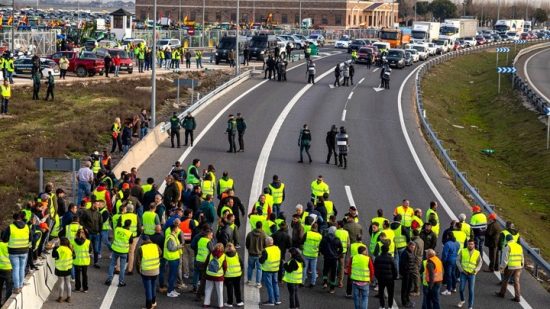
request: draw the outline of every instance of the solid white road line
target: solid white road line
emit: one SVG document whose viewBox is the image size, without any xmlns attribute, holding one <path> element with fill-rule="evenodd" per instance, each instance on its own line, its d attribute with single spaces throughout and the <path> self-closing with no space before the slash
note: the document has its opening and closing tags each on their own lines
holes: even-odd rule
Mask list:
<svg viewBox="0 0 550 309">
<path fill-rule="evenodd" d="M 365 79 L 366 78 L 362 78 L 358 83 L 359 84 L 361 84 Z"/>
<path fill-rule="evenodd" d="M 341 121 L 344 122 L 345 122 L 346 114 L 346 113 L 347 112 L 345 108 L 342 113 Z"/>
<path fill-rule="evenodd" d="M 345 189 L 346 193 L 349 203 L 350 206 L 356 206 L 356 205 L 353 198 L 352 194 L 351 189 L 348 185 L 345 185 Z"/>
<path fill-rule="evenodd" d="M 373 73 L 378 71 L 379 69 L 380 68 L 376 68 L 372 71 Z"/>
<path fill-rule="evenodd" d="M 114 283 L 117 282 L 118 284 L 119 276 L 120 275 L 114 275 L 113 278 L 112 282 L 108 289 L 102 302 L 99 308 L 100 309 L 109 309 L 111 306 L 117 291 L 118 287 L 118 285 Z"/>
<path fill-rule="evenodd" d="M 524 64 L 524 73 L 528 82 L 533 89 L 543 98 L 548 102 L 550 102 L 550 99 L 543 94 L 535 85 L 531 80 L 527 69 L 527 66 L 530 60 L 539 54 L 543 52 L 547 52 L 548 50 L 549 49 L 544 49 L 540 51 L 535 53 L 528 58 Z"/>
<path fill-rule="evenodd" d="M 263 188 L 263 183 L 269 157 L 277 136 L 284 122 L 290 113 L 291 110 L 300 99 L 314 84 L 307 84 L 289 101 L 277 118 L 266 139 L 259 156 L 255 169 L 249 199 L 248 213 L 250 213 L 251 209 L 258 197 L 261 193 Z M 260 298 L 259 289 L 245 285 L 244 291 L 245 307 L 248 308 L 259 308 Z M 333 72 L 333 69 L 330 69 L 316 78 L 315 81 L 317 82 Z M 250 224 L 246 221 L 246 236 L 250 231 Z M 248 256 L 246 253 L 244 265 L 247 265 Z"/>
<path fill-rule="evenodd" d="M 398 111 L 400 124 L 404 138 L 405 138 L 407 145 L 416 164 L 425 181 L 451 220 L 457 220 L 456 216 L 438 190 L 427 173 L 413 145 L 405 125 L 402 104 L 402 96 L 404 87 L 408 81 L 417 71 L 422 66 L 419 66 L 409 74 L 401 84 L 398 95 Z M 521 298 L 520 305 L 525 309 L 533 309 L 522 296 Z M 508 285 L 508 290 L 513 296 L 514 291 L 512 286 Z M 488 256 L 484 253 L 484 262 L 489 264 Z M 499 277 L 500 277 L 500 274 L 494 273 Z"/>
<path fill-rule="evenodd" d="M 349 101 L 352 97 L 354 93 L 353 91 L 349 94 L 348 99 Z"/>
</svg>

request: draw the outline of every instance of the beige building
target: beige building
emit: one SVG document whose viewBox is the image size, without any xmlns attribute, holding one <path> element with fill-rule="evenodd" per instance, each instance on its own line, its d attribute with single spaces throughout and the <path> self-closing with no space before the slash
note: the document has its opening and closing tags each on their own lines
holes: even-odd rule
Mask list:
<svg viewBox="0 0 550 309">
<path fill-rule="evenodd" d="M 326 28 L 347 28 L 387 27 L 397 22 L 398 8 L 397 0 L 393 3 L 389 0 L 368 1 L 348 0 L 260 0 L 256 1 L 242 0 L 240 4 L 240 19 L 244 22 L 265 22 L 269 17 L 274 24 L 296 25 L 300 24 L 300 19 L 311 18 L 315 26 Z M 201 23 L 204 9 L 204 18 L 207 23 L 222 22 L 236 22 L 237 17 L 236 10 L 237 0 L 157 0 L 158 17 L 168 17 L 175 21 L 187 18 Z M 153 20 L 153 0 L 136 0 L 136 19 L 142 21 L 149 18 Z"/>
</svg>

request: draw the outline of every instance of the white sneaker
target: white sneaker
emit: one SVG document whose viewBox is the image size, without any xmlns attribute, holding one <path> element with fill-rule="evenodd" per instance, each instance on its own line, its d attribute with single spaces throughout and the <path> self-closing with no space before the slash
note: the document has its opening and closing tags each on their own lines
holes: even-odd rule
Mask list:
<svg viewBox="0 0 550 309">
<path fill-rule="evenodd" d="M 256 286 L 258 288 L 262 288 L 262 284 L 261 283 L 257 283 Z"/>
<path fill-rule="evenodd" d="M 237 307 L 243 307 L 244 306 L 244 302 L 239 302 L 238 304 L 237 302 Z"/>
<path fill-rule="evenodd" d="M 466 301 L 460 301 L 457 305 L 457 307 L 462 308 L 465 302 Z"/>
<path fill-rule="evenodd" d="M 451 295 L 452 293 L 448 290 L 446 290 L 440 293 L 443 295 Z"/>
<path fill-rule="evenodd" d="M 247 285 L 252 286 L 253 286 L 255 285 L 256 284 L 251 281 L 247 281 Z"/>
<path fill-rule="evenodd" d="M 224 303 L 224 307 L 232 308 L 234 306 L 232 304 Z"/>
<path fill-rule="evenodd" d="M 173 298 L 175 298 L 179 296 L 179 294 L 177 292 L 173 291 L 169 293 L 168 292 L 167 296 Z"/>
</svg>

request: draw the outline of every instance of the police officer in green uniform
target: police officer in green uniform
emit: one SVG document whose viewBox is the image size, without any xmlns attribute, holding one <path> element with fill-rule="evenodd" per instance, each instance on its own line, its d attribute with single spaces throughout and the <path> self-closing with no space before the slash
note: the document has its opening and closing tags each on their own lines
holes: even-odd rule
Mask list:
<svg viewBox="0 0 550 309">
<path fill-rule="evenodd" d="M 181 124 L 176 112 L 172 112 L 174 113 L 170 119 L 170 129 L 171 147 L 173 148 L 175 147 L 174 142 L 174 137 L 178 138 L 177 139 L 177 147 L 180 148 L 180 130 Z"/>
</svg>

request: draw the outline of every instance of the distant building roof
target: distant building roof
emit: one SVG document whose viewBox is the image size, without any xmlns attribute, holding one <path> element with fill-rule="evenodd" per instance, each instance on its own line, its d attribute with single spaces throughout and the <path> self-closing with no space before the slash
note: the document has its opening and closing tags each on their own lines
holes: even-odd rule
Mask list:
<svg viewBox="0 0 550 309">
<path fill-rule="evenodd" d="M 381 2 L 376 2 L 378 3 L 374 3 L 365 9 L 364 10 L 365 12 L 369 11 L 373 11 L 385 3 Z"/>
<path fill-rule="evenodd" d="M 121 8 L 111 13 L 110 14 L 110 15 L 115 16 L 132 16 L 132 13 L 129 12 Z"/>
</svg>

